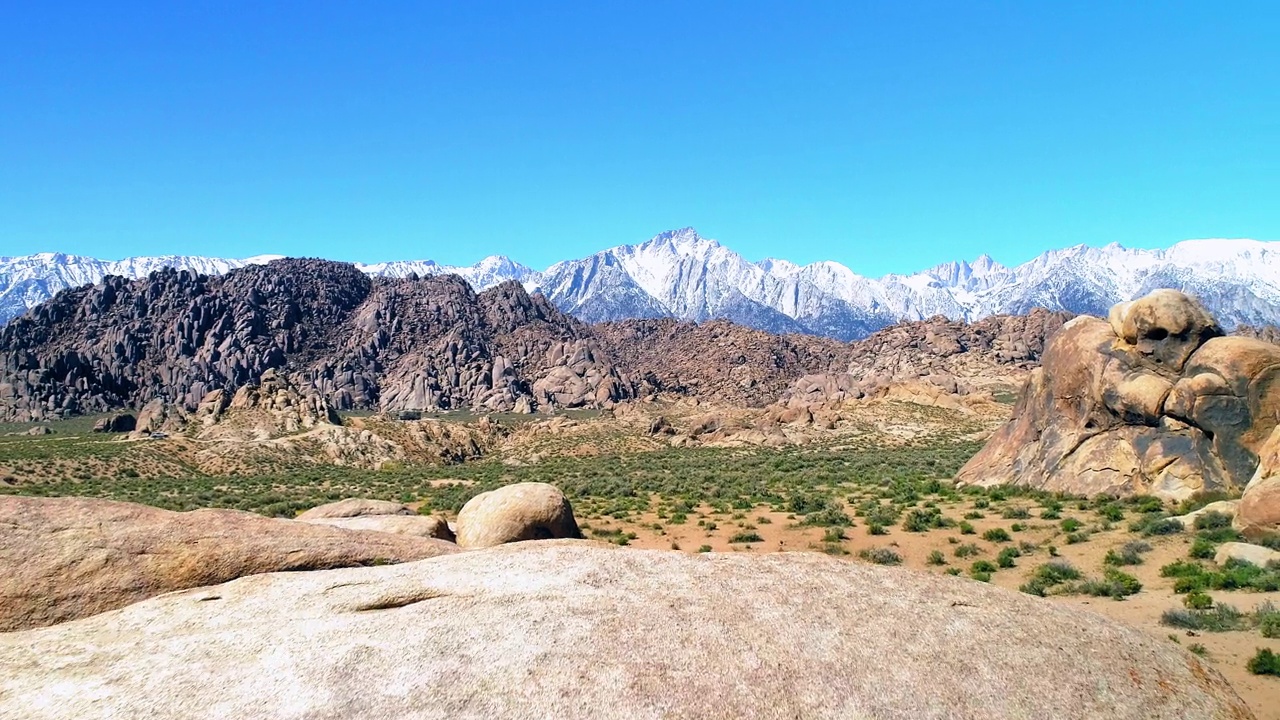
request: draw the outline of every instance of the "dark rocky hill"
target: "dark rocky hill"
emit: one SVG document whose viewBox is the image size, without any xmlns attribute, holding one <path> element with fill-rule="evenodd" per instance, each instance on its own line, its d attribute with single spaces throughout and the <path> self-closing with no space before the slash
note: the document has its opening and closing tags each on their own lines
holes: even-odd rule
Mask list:
<svg viewBox="0 0 1280 720">
<path fill-rule="evenodd" d="M 193 410 L 208 391 L 253 385 L 268 368 L 287 374 L 306 392 L 321 395 L 339 409 L 373 408 L 386 410 L 472 408 L 499 410 L 595 406 L 632 396 L 632 384 L 599 347 L 590 328 L 511 281 L 476 295 L 464 281 L 454 276 L 394 279 L 371 278 L 348 264 L 306 259 L 288 259 L 212 277 L 165 269 L 136 282 L 112 276 L 100 284 L 66 291 L 0 330 L 0 419 L 22 421 L 140 406 L 155 399 Z"/>
</svg>

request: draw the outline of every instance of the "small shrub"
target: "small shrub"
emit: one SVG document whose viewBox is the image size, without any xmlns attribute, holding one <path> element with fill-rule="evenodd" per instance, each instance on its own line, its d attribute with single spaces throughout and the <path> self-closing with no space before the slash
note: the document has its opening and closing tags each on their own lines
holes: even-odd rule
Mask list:
<svg viewBox="0 0 1280 720">
<path fill-rule="evenodd" d="M 1262 648 L 1257 650 L 1255 656 L 1248 661 L 1247 668 L 1250 673 L 1257 675 L 1269 675 L 1280 676 L 1280 657 L 1269 649 Z"/>
<path fill-rule="evenodd" d="M 877 523 L 872 523 L 867 526 L 867 531 L 869 535 L 887 535 L 888 533 L 887 529 L 882 525 Z"/>
<path fill-rule="evenodd" d="M 982 534 L 983 539 L 990 542 L 997 543 L 1009 542 L 1011 538 L 1008 532 L 1002 528 L 993 528 L 986 531 Z"/>
<path fill-rule="evenodd" d="M 757 533 L 753 531 L 744 531 L 733 534 L 729 539 L 729 543 L 753 543 L 762 542 L 763 538 Z"/>
<path fill-rule="evenodd" d="M 1122 508 L 1116 504 L 1109 504 L 1104 506 L 1099 510 L 1099 514 L 1109 522 L 1118 522 L 1124 519 L 1124 513 Z"/>
<path fill-rule="evenodd" d="M 1183 597 L 1183 603 L 1185 607 L 1191 610 L 1206 610 L 1212 608 L 1213 604 L 1212 597 L 1202 592 L 1194 591 L 1187 594 Z"/>
<path fill-rule="evenodd" d="M 1060 526 L 1064 532 L 1071 533 L 1077 531 L 1081 526 L 1080 521 L 1074 518 L 1065 518 L 1060 524 Z"/>
<path fill-rule="evenodd" d="M 1140 531 L 1143 535 L 1150 536 L 1159 536 L 1177 534 L 1183 532 L 1184 528 L 1182 524 L 1177 520 L 1165 517 L 1152 520 L 1143 524 Z"/>
<path fill-rule="evenodd" d="M 1212 559 L 1215 555 L 1217 550 L 1218 544 L 1202 537 L 1197 537 L 1193 542 L 1189 552 L 1190 557 L 1200 559 Z"/>
<path fill-rule="evenodd" d="M 697 553 L 708 553 L 712 551 L 712 546 L 704 544 L 699 547 Z"/>
<path fill-rule="evenodd" d="M 876 564 L 885 565 L 896 565 L 901 564 L 902 560 L 901 556 L 895 551 L 889 548 L 877 547 L 860 550 L 858 556 L 862 559 Z"/>
<path fill-rule="evenodd" d="M 1145 542 L 1133 541 L 1125 544 L 1118 551 L 1114 549 L 1108 551 L 1104 559 L 1104 564 L 1116 566 L 1129 566 L 1142 564 L 1143 560 L 1141 554 L 1150 550 L 1151 546 Z"/>
<path fill-rule="evenodd" d="M 1201 657 L 1207 657 L 1208 651 L 1204 645 L 1200 643 L 1193 643 L 1187 647 L 1189 652 Z"/>
<path fill-rule="evenodd" d="M 952 567 L 946 569 L 945 574 L 953 576 L 957 576 L 961 574 L 960 568 Z"/>
<path fill-rule="evenodd" d="M 981 548 L 975 544 L 970 543 L 957 546 L 953 552 L 956 558 L 966 558 L 978 555 L 982 553 Z"/>
<path fill-rule="evenodd" d="M 959 522 L 959 529 L 961 534 L 967 535 L 976 533 L 974 526 L 970 523 L 966 521 Z"/>
<path fill-rule="evenodd" d="M 824 533 L 822 540 L 823 542 L 836 543 L 846 539 L 846 536 L 842 528 L 836 527 L 828 527 Z"/>
<path fill-rule="evenodd" d="M 1001 514 L 1004 519 L 1031 519 L 1030 511 L 1024 507 L 1013 507 L 1009 508 L 1005 508 Z"/>
<path fill-rule="evenodd" d="M 1280 638 L 1280 611 L 1271 602 L 1267 601 L 1258 606 L 1253 613 L 1253 620 L 1263 637 L 1270 638 Z"/>
<path fill-rule="evenodd" d="M 1246 616 L 1231 605 L 1219 603 L 1212 608 L 1204 610 L 1169 609 L 1162 614 L 1160 622 L 1165 625 L 1190 630 L 1198 630 L 1212 632 L 1224 632 L 1244 629 L 1246 622 Z"/>
<path fill-rule="evenodd" d="M 947 564 L 944 554 L 938 550 L 932 550 L 929 555 L 926 562 L 930 565 L 939 566 Z"/>
<path fill-rule="evenodd" d="M 1194 526 L 1197 531 L 1227 528 L 1232 526 L 1233 519 L 1229 514 L 1220 513 L 1215 511 L 1202 514 L 1197 517 L 1194 522 Z"/>
<path fill-rule="evenodd" d="M 1001 568 L 1011 568 L 1015 567 L 1014 559 L 1021 555 L 1020 551 L 1016 548 L 1008 547 L 1001 550 L 997 558 L 997 565 Z"/>
<path fill-rule="evenodd" d="M 1086 532 L 1077 532 L 1068 534 L 1065 538 L 1066 542 L 1068 545 L 1088 542 L 1090 538 L 1090 534 Z"/>
</svg>

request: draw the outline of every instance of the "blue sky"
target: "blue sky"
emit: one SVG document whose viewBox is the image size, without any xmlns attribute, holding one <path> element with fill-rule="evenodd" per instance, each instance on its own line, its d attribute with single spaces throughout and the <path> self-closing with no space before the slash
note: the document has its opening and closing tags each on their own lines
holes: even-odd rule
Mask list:
<svg viewBox="0 0 1280 720">
<path fill-rule="evenodd" d="M 615 3 L 497 2 L 247 3 L 186 1 L 178 3 L 13 3 L 0 23 L 0 256 L 54 250 L 106 257 L 168 253 L 244 256 L 264 252 L 370 261 L 418 258 L 465 264 L 500 253 L 537 267 L 689 225 L 752 258 L 836 259 L 865 274 L 906 271 L 986 252 L 1006 263 L 1021 262 L 1048 248 L 1084 243 L 1158 247 L 1191 237 L 1280 238 L 1280 15 L 1274 2 L 673 2 Z"/>
</svg>

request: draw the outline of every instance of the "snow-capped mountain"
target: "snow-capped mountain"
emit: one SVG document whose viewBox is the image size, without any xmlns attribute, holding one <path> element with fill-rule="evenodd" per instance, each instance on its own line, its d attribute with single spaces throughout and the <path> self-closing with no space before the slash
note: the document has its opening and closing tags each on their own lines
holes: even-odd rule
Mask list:
<svg viewBox="0 0 1280 720">
<path fill-rule="evenodd" d="M 641 244 L 618 246 L 581 259 L 560 262 L 540 272 L 497 255 L 467 267 L 441 265 L 429 260 L 356 264 L 363 272 L 380 276 L 459 274 L 479 291 L 511 279 L 542 293 L 564 310 L 590 322 L 645 317 L 675 317 L 694 320 L 721 318 L 776 332 L 806 332 L 851 340 L 901 320 L 917 320 L 939 315 L 972 321 L 996 313 L 1023 313 L 1037 306 L 1103 315 L 1114 302 L 1135 298 L 1157 287 L 1173 287 L 1199 296 L 1225 325 L 1280 323 L 1280 243 L 1249 240 L 1188 240 L 1162 250 L 1133 250 L 1114 244 L 1099 248 L 1082 245 L 1048 252 L 1020 266 L 1006 267 L 987 256 L 944 264 L 913 274 L 867 278 L 836 262 L 824 261 L 801 266 L 778 258 L 751 262 L 719 243 L 688 228 L 663 233 Z M 175 256 L 108 261 L 52 253 L 0 259 L 0 323 L 68 287 L 97 282 L 108 273 L 138 278 L 165 266 L 218 274 L 251 263 L 269 262 L 275 255 L 237 260 Z"/>
</svg>

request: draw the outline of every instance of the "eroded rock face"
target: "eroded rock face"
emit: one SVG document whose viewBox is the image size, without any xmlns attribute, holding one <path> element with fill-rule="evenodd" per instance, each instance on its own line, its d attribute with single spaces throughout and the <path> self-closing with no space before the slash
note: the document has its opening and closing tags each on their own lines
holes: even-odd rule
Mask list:
<svg viewBox="0 0 1280 720">
<path fill-rule="evenodd" d="M 462 548 L 481 548 L 518 541 L 582 537 L 568 500 L 558 488 L 544 483 L 516 483 L 477 495 L 467 502 L 459 512 L 456 524 L 457 541 Z"/>
<path fill-rule="evenodd" d="M 1093 614 L 962 579 L 839 561 L 816 553 L 686 555 L 674 552 L 621 549 L 578 540 L 508 545 L 396 566 L 262 575 L 158 598 L 71 625 L 0 636 L 0 716 L 41 720 L 92 717 L 204 718 L 279 716 L 365 718 L 987 718 L 1246 719 L 1252 714 L 1212 666 L 1169 642 Z"/>
<path fill-rule="evenodd" d="M 1040 367 L 1032 372 L 1010 420 L 956 476 L 959 483 L 980 485 L 1021 484 L 1053 491 L 1088 494 L 1150 494 L 1177 500 L 1205 490 L 1242 489 L 1257 470 L 1259 453 L 1280 420 L 1280 347 L 1246 337 L 1222 337 L 1220 328 L 1197 301 L 1175 291 L 1161 290 L 1135 301 L 1115 306 L 1106 321 L 1084 315 L 1069 322 L 1050 341 Z"/>
<path fill-rule="evenodd" d="M 458 551 L 452 544 L 426 538 L 331 528 L 230 510 L 202 510 L 178 513 L 137 504 L 82 498 L 0 497 L 0 613 L 0 632 L 59 623 L 101 613 L 169 591 L 215 584 L 246 575 L 287 570 L 310 570 L 415 560 Z"/>
<path fill-rule="evenodd" d="M 239 397 L 241 388 L 257 386 L 270 372 L 295 385 L 303 397 L 320 399 L 332 409 L 429 410 L 470 408 L 483 411 L 603 406 L 634 395 L 633 383 L 620 371 L 587 326 L 563 314 L 541 296 L 530 296 L 519 283 L 510 282 L 477 294 L 458 276 L 373 280 L 351 265 L 317 260 L 287 259 L 209 277 L 166 269 L 134 282 L 111 276 L 98 285 L 67 290 L 0 330 L 0 420 L 33 421 L 125 408 L 139 408 L 138 431 L 176 430 L 198 408 L 270 400 Z"/>
</svg>

